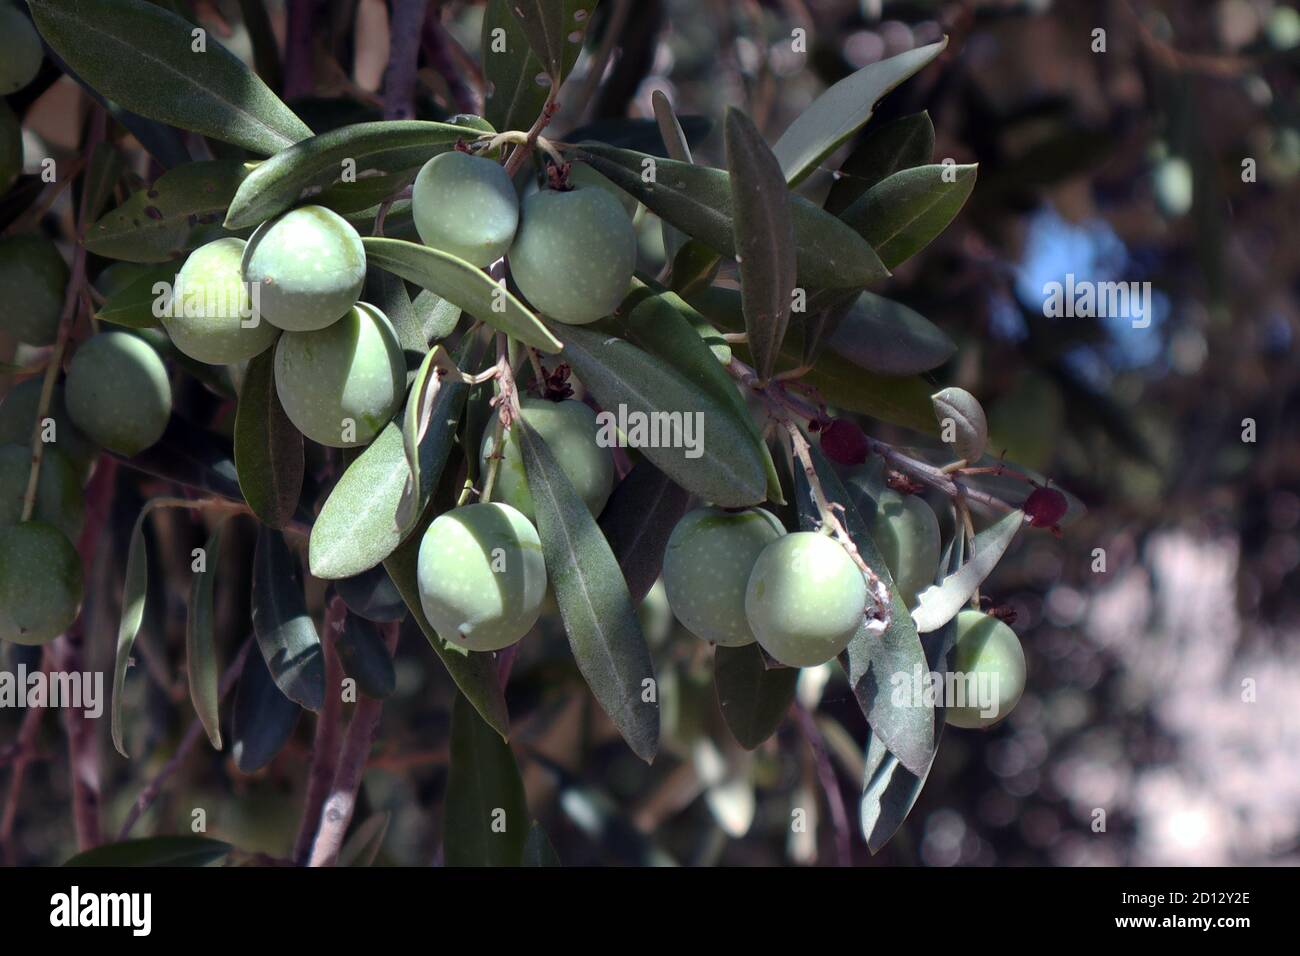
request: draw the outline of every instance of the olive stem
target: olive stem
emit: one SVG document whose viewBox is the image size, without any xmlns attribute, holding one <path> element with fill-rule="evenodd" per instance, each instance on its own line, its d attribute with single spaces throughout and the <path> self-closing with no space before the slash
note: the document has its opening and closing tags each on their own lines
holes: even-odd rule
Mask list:
<svg viewBox="0 0 1300 956">
<path fill-rule="evenodd" d="M 334 596 L 328 602 L 323 623 L 322 648 L 325 664 L 325 694 L 321 710 L 317 716 L 308 776 L 308 787 L 301 820 L 293 851 L 293 860 L 300 865 L 305 864 L 309 859 L 321 820 L 322 812 L 337 768 L 342 697 L 341 692 L 342 669 L 334 643 L 347 615 L 346 606 L 340 597 Z"/>
<path fill-rule="evenodd" d="M 528 132 L 523 142 L 512 151 L 505 164 L 507 175 L 513 178 L 529 155 L 533 146 L 538 140 L 541 133 L 549 123 L 557 108 L 557 99 L 559 88 L 559 82 L 552 78 L 551 86 L 544 106 Z"/>
</svg>

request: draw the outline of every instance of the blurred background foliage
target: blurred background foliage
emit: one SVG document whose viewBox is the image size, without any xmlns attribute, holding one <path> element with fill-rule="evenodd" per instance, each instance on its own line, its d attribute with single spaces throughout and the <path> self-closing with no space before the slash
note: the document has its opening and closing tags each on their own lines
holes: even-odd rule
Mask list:
<svg viewBox="0 0 1300 956">
<path fill-rule="evenodd" d="M 1027 531 L 984 590 L 1015 609 L 1031 677 L 1020 707 L 992 732 L 950 731 L 917 807 L 889 847 L 870 857 L 856 823 L 866 725 L 838 668 L 806 670 L 798 693 L 813 722 L 795 719 L 752 755 L 734 743 L 717 713 L 709 648 L 674 625 L 658 591 L 643 608 L 661 682 L 665 745 L 653 768 L 643 766 L 619 739 L 585 690 L 558 627 L 524 641 L 510 683 L 514 740 L 531 806 L 566 864 L 1193 864 L 1300 863 L 1300 426 L 1297 289 L 1300 268 L 1300 11 L 1276 0 L 1054 2 L 1050 0 L 604 0 L 551 133 L 626 116 L 652 118 L 651 91 L 665 90 L 678 113 L 720 117 L 728 104 L 745 104 L 770 140 L 827 85 L 867 64 L 950 35 L 941 61 L 888 98 L 868 128 L 926 109 L 937 127 L 935 158 L 981 164 L 973 197 L 951 228 L 880 290 L 939 323 L 960 348 L 933 380 L 970 389 L 989 411 L 992 449 L 1047 474 L 1088 503 L 1090 513 L 1061 537 Z M 452 685 L 416 629 L 403 627 L 396 676 L 354 824 L 366 841 L 387 826 L 376 862 L 422 865 L 438 861 Z M 139 661 L 152 678 L 131 683 L 131 763 L 99 747 L 107 834 L 170 756 L 190 719 L 181 674 L 188 554 L 205 536 L 183 516 L 160 515 L 150 542 L 155 567 Z M 297 826 L 312 736 L 306 720 L 270 768 L 246 777 L 227 755 L 199 746 L 134 832 L 187 832 L 194 807 L 206 809 L 209 834 L 274 858 L 287 857 Z M 389 36 L 383 0 L 329 2 L 315 32 L 314 87 L 291 102 L 316 130 L 376 116 Z M 72 854 L 66 761 L 52 720 L 43 734 L 8 862 L 56 861 Z M 421 115 L 440 117 L 473 107 L 481 4 L 444 2 L 445 64 L 421 71 Z M 1152 283 L 1146 329 L 1125 319 L 1045 318 L 1043 283 L 1078 278 Z M 21 95 L 32 155 L 67 155 L 77 133 L 68 83 L 39 82 Z M 100 582 L 87 629 L 87 666 L 109 672 L 120 587 Z M 238 2 L 179 6 L 251 62 Z M 101 547 L 103 576 L 116 582 L 137 500 L 121 493 Z M 245 594 L 230 586 L 220 604 L 229 657 L 249 627 Z M 194 420 L 221 425 L 229 405 L 192 381 L 180 401 Z M 251 563 L 252 529 L 236 521 L 222 561 Z M 0 767 L 10 758 L 20 714 L 0 710 Z M 641 225 L 645 262 L 663 257 L 659 226 L 647 216 Z M 800 189 L 820 201 L 846 149 Z M 696 160 L 722 165 L 721 130 L 700 144 Z M 608 70 L 596 96 L 592 67 L 608 50 Z M 791 832 L 794 808 L 809 814 L 808 832 Z M 272 25 L 283 36 L 285 9 L 271 1 Z"/>
</svg>

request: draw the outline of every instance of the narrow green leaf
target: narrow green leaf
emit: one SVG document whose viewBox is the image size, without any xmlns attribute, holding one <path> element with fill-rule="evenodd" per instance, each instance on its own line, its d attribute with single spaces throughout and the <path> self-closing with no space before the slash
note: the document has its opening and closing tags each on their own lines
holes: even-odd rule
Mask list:
<svg viewBox="0 0 1300 956">
<path fill-rule="evenodd" d="M 951 387 L 939 391 L 932 396 L 936 417 L 940 423 L 942 436 L 948 438 L 946 424 L 950 421 L 952 428 L 952 439 L 950 443 L 958 457 L 967 461 L 976 461 L 983 456 L 987 443 L 987 421 L 983 408 L 973 395 L 961 388 Z"/>
<path fill-rule="evenodd" d="M 234 455 L 241 491 L 252 510 L 264 524 L 280 529 L 291 520 L 297 511 L 304 475 L 303 437 L 289 420 L 277 395 L 274 372 L 274 348 L 269 348 L 248 363 L 238 401 L 234 433 Z"/>
<path fill-rule="evenodd" d="M 690 507 L 691 495 L 644 457 L 617 484 L 599 518 L 599 527 L 607 540 L 628 585 L 631 600 L 637 604 L 648 594 L 660 574 L 668 539 L 673 528 Z"/>
<path fill-rule="evenodd" d="M 350 614 L 345 617 L 344 627 L 336 639 L 335 645 L 344 673 L 355 680 L 359 690 L 367 696 L 376 699 L 386 699 L 395 689 L 396 676 L 392 657 L 377 626 L 371 622 L 355 615 Z"/>
<path fill-rule="evenodd" d="M 323 702 L 325 689 L 324 661 L 319 635 L 307 611 L 300 568 L 297 560 L 280 533 L 263 525 L 259 527 L 254 559 L 252 597 L 252 620 L 257 641 L 275 682 L 284 694 L 305 709 L 318 712 Z"/>
<path fill-rule="evenodd" d="M 793 292 L 796 280 L 796 245 L 790 207 L 790 196 L 778 162 L 752 121 L 737 109 L 728 108 L 725 124 L 726 155 L 729 172 L 736 256 L 739 269 L 747 338 L 760 381 L 766 381 L 773 374 L 790 317 Z"/>
<path fill-rule="evenodd" d="M 549 76 L 557 83 L 561 80 L 566 52 L 566 24 L 564 18 L 565 13 L 563 0 L 511 0 L 509 7 L 519 23 L 533 52 Z M 577 42 L 581 44 L 581 31 Z"/>
<path fill-rule="evenodd" d="M 668 364 L 621 339 L 578 327 L 564 328 L 565 358 L 598 401 L 617 420 L 656 422 L 677 421 L 683 425 L 682 440 L 669 442 L 673 447 L 643 447 L 641 452 L 684 488 L 723 507 L 740 507 L 758 503 L 766 497 L 766 480 L 762 453 L 751 432 L 735 420 L 731 410 Z M 689 443 L 684 440 L 688 423 L 694 430 L 694 439 Z"/>
<path fill-rule="evenodd" d="M 32 16 L 45 41 L 94 89 L 121 107 L 162 122 L 241 146 L 261 155 L 271 155 L 312 134 L 310 129 L 241 61 L 207 34 L 205 51 L 195 51 L 192 23 L 145 0 L 30 0 Z"/>
<path fill-rule="evenodd" d="M 449 336 L 456 328 L 463 312 L 459 307 L 427 289 L 423 289 L 413 300 L 413 308 L 426 342 L 435 342 Z"/>
<path fill-rule="evenodd" d="M 550 90 L 550 75 L 561 81 L 569 72 L 578 58 L 584 35 L 598 0 L 523 0 L 489 0 L 483 17 L 481 43 L 484 77 L 487 83 L 485 115 L 496 130 L 528 130 L 539 116 Z M 551 15 L 552 31 L 559 24 L 558 44 L 533 38 L 533 25 L 539 12 Z M 563 49 L 560 67 L 556 71 L 551 50 L 558 45 Z M 535 8 L 532 17 L 513 12 L 512 8 Z"/>
<path fill-rule="evenodd" d="M 522 864 L 529 823 L 524 787 L 510 746 L 481 717 L 464 695 L 457 694 L 452 714 L 450 760 L 446 790 L 443 829 L 444 860 L 447 866 L 518 866 Z"/>
<path fill-rule="evenodd" d="M 423 245 L 394 239 L 367 237 L 362 240 L 369 263 L 428 289 L 479 319 L 533 347 L 548 353 L 559 352 L 561 344 L 531 311 L 501 283 L 494 281 L 487 273 L 452 255 Z"/>
<path fill-rule="evenodd" d="M 417 574 L 419 545 L 434 515 L 429 513 L 404 544 L 384 561 L 384 566 L 401 595 L 411 614 L 461 692 L 473 705 L 480 715 L 503 740 L 509 737 L 509 718 L 505 698 L 500 685 L 495 657 L 491 654 L 468 652 L 445 643 L 425 617 L 419 592 Z"/>
<path fill-rule="evenodd" d="M 790 184 L 795 186 L 813 172 L 821 162 L 865 124 L 870 118 L 878 101 L 886 94 L 934 60 L 947 46 L 947 37 L 939 41 L 866 66 L 830 87 L 794 120 L 772 148 Z"/>
<path fill-rule="evenodd" d="M 754 750 L 777 731 L 795 697 L 799 669 L 786 667 L 769 668 L 758 644 L 751 644 L 739 647 L 718 646 L 715 650 L 714 677 L 717 696 L 723 718 L 734 737 L 747 750 Z"/>
<path fill-rule="evenodd" d="M 652 212 L 720 253 L 734 257 L 736 253 L 729 174 L 723 170 L 665 159 L 595 143 L 582 143 L 574 157 L 588 162 L 599 172 L 645 204 Z M 888 277 L 889 273 L 871 246 L 844 223 L 796 194 L 789 198 L 797 248 L 798 283 L 813 288 L 863 288 Z M 647 183 L 643 177 L 647 169 L 654 169 L 654 180 Z"/>
<path fill-rule="evenodd" d="M 131 651 L 143 619 L 148 587 L 148 564 L 146 543 L 143 530 L 145 521 L 152 509 L 147 503 L 137 517 L 132 529 L 126 563 L 121 617 L 117 639 L 111 710 L 111 735 L 115 749 L 124 757 L 129 757 L 125 749 L 122 717 L 126 672 L 131 663 Z"/>
<path fill-rule="evenodd" d="M 915 311 L 902 304 L 870 292 L 861 292 L 825 343 L 833 352 L 866 371 L 892 376 L 909 376 L 932 370 L 949 361 L 956 352 L 956 345 L 941 329 Z"/>
<path fill-rule="evenodd" d="M 672 109 L 668 99 L 660 89 L 652 92 L 652 106 L 667 156 L 679 162 L 692 163 L 693 158 L 689 143 L 682 127 Z M 677 255 L 690 239 L 669 222 L 660 220 L 666 259 L 671 264 L 675 282 L 679 272 Z M 683 261 L 681 272 L 691 271 L 693 266 Z M 684 275 L 683 281 L 688 281 Z"/>
<path fill-rule="evenodd" d="M 655 687 L 653 664 L 625 582 L 614 555 L 587 508 L 539 434 L 521 418 L 511 428 L 520 449 L 537 514 L 537 523 L 549 576 L 575 660 L 597 700 L 634 752 L 650 763 L 658 750 L 659 708 L 657 691 L 647 700 L 645 695 Z"/>
<path fill-rule="evenodd" d="M 245 655 L 235 694 L 232 724 L 232 755 L 239 770 L 246 774 L 255 772 L 268 765 L 283 748 L 297 724 L 303 710 L 277 687 L 261 653 L 251 652 Z"/>
<path fill-rule="evenodd" d="M 401 622 L 407 615 L 406 606 L 386 570 L 380 565 L 357 575 L 335 581 L 335 589 L 352 614 L 378 623 Z"/>
<path fill-rule="evenodd" d="M 64 863 L 64 867 L 186 867 L 211 865 L 225 858 L 234 848 L 229 844 L 205 837 L 186 835 L 163 835 L 102 845 L 78 854 Z"/>
<path fill-rule="evenodd" d="M 104 215 L 87 230 L 84 244 L 90 252 L 108 258 L 142 263 L 167 262 L 194 245 L 191 239 L 198 227 L 220 224 L 223 214 L 249 170 L 249 165 L 237 160 L 211 160 L 188 163 L 164 172 L 151 186 L 136 191 L 121 205 Z"/>
<path fill-rule="evenodd" d="M 253 227 L 296 204 L 299 199 L 340 182 L 355 181 L 380 173 L 397 173 L 421 167 L 433 154 L 451 147 L 459 140 L 475 141 L 482 131 L 466 126 L 418 120 L 396 120 L 352 124 L 301 141 L 257 165 L 240 185 L 230 204 L 224 225 L 232 229 Z"/>
<path fill-rule="evenodd" d="M 927 588 L 918 595 L 918 605 L 911 613 L 919 632 L 925 633 L 937 630 L 955 617 L 1000 560 L 1024 522 L 1024 511 L 1017 510 L 1007 514 L 994 524 L 977 534 L 969 560 L 938 584 Z"/>
<path fill-rule="evenodd" d="M 874 185 L 898 171 L 929 163 L 933 154 L 935 133 L 928 111 L 906 116 L 883 125 L 869 134 L 840 167 L 839 174 L 831 188 L 823 207 L 829 212 L 839 215 Z"/>
<path fill-rule="evenodd" d="M 222 749 L 219 718 L 220 674 L 215 644 L 214 595 L 223 524 L 218 524 L 209 537 L 204 547 L 204 571 L 193 572 L 186 632 L 186 668 L 191 701 L 213 747 L 218 750 Z"/>
<path fill-rule="evenodd" d="M 170 291 L 173 287 L 178 265 L 172 262 L 150 268 L 147 272 L 128 282 L 124 287 L 110 295 L 96 313 L 97 320 L 129 328 L 155 328 L 161 323 L 154 308 L 170 298 Z"/>
<path fill-rule="evenodd" d="M 331 491 L 312 528 L 309 543 L 309 563 L 312 575 L 325 579 L 348 578 L 371 569 L 388 557 L 410 534 L 410 527 L 398 521 L 398 513 L 410 473 L 405 451 L 403 429 L 396 423 L 390 423 L 352 462 Z M 444 383 L 429 417 L 431 425 L 419 446 L 419 508 L 413 512 L 418 520 L 446 465 L 470 389 L 459 383 Z M 456 355 L 457 363 L 466 369 L 477 370 L 485 346 L 482 336 L 462 340 Z"/>
<path fill-rule="evenodd" d="M 522 865 L 526 867 L 560 867 L 562 864 L 551 842 L 544 829 L 538 821 L 533 822 L 528 832 L 524 848 Z"/>
<path fill-rule="evenodd" d="M 428 349 L 428 338 L 424 332 L 405 283 L 401 278 L 380 268 L 369 268 L 367 274 L 364 300 L 378 307 L 389 320 L 398 336 L 399 343 L 406 357 L 408 368 L 422 360 Z"/>
<path fill-rule="evenodd" d="M 111 141 L 100 141 L 93 149 L 82 187 L 85 198 L 84 212 L 88 221 L 98 218 L 112 198 L 117 184 L 126 168 L 121 152 Z"/>
<path fill-rule="evenodd" d="M 420 493 L 421 486 L 429 484 L 421 479 L 420 450 L 432 422 L 432 416 L 442 388 L 454 387 L 457 383 L 447 379 L 448 366 L 455 372 L 454 362 L 440 344 L 428 352 L 421 363 L 412 383 L 403 417 L 403 444 L 408 475 L 396 513 L 395 519 L 399 528 L 404 531 L 410 529 L 419 518 L 425 502 Z"/>
<path fill-rule="evenodd" d="M 890 269 L 895 268 L 927 245 L 949 225 L 964 204 L 974 187 L 978 167 L 974 165 L 935 164 L 899 171 L 873 187 L 840 215 L 870 243 Z"/>
<path fill-rule="evenodd" d="M 381 849 L 391 821 L 392 813 L 387 811 L 373 815 L 364 821 L 347 840 L 339 854 L 338 865 L 366 867 L 371 866 Z"/>
</svg>

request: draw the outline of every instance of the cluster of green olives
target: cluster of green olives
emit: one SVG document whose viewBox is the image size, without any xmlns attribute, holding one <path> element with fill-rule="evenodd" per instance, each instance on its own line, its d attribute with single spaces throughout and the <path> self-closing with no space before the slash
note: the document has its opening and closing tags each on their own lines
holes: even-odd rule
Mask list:
<svg viewBox="0 0 1300 956">
<path fill-rule="evenodd" d="M 571 170 L 567 189 L 526 190 L 522 204 L 505 169 L 494 161 L 459 150 L 436 155 L 420 170 L 413 187 L 412 202 L 415 225 L 423 243 L 483 267 L 507 256 L 512 277 L 520 292 L 539 312 L 564 324 L 588 324 L 613 313 L 626 294 L 635 268 L 636 236 L 626 203 L 631 199 L 586 166 Z"/>
<path fill-rule="evenodd" d="M 534 503 L 525 475 L 520 449 L 509 433 L 498 450 L 492 429 L 487 430 L 480 452 L 481 469 L 486 469 L 494 456 L 498 459 L 492 502 L 472 504 L 453 509 L 434 520 L 421 540 L 417 566 L 420 599 L 427 619 L 446 642 L 474 651 L 497 651 L 519 641 L 536 623 L 548 599 L 548 579 L 537 530 Z M 598 427 L 594 411 L 577 400 L 524 399 L 521 403 L 522 417 L 551 448 L 573 487 L 595 517 L 604 507 L 613 488 L 615 473 L 609 451 L 597 443 Z"/>
</svg>

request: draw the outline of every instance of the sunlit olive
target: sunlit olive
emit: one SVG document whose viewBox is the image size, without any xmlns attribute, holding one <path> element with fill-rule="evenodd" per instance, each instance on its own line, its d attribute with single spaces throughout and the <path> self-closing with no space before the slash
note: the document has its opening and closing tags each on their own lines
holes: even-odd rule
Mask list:
<svg viewBox="0 0 1300 956">
<path fill-rule="evenodd" d="M 865 577 L 844 548 L 829 536 L 815 532 L 797 532 L 780 538 L 765 547 L 758 557 L 748 583 L 745 601 L 746 618 L 759 644 L 775 659 L 790 666 L 806 667 L 828 662 L 845 648 L 861 624 L 868 599 Z"/>
<path fill-rule="evenodd" d="M 79 554 L 65 535 L 52 525 L 39 521 L 27 522 L 0 529 L 0 639 L 31 645 L 43 644 L 64 633 L 77 617 L 83 594 L 82 564 Z"/>
<path fill-rule="evenodd" d="M 166 368 L 154 349 L 140 338 L 124 332 L 111 331 L 99 333 L 80 344 L 69 366 L 65 390 L 66 403 L 71 420 L 98 444 L 127 456 L 132 456 L 156 443 L 166 428 L 171 412 L 172 396 Z"/>
<path fill-rule="evenodd" d="M 276 327 L 264 321 L 253 307 L 241 273 L 241 262 L 246 243 L 239 238 L 229 237 L 213 241 L 191 252 L 177 275 L 174 293 L 161 322 L 175 345 L 184 355 L 209 364 L 231 364 L 254 357 L 269 347 L 279 333 Z"/>
<path fill-rule="evenodd" d="M 537 622 L 547 584 L 547 572 L 537 531 L 524 515 L 507 504 L 492 502 L 465 506 L 440 515 L 430 526 L 420 544 L 417 569 L 422 608 L 431 625 L 446 642 L 474 651 L 491 651 L 507 647 L 522 638 Z"/>
<path fill-rule="evenodd" d="M 786 533 L 778 519 L 768 511 L 757 508 L 736 512 L 715 508 L 701 508 L 688 513 L 675 526 L 667 544 L 663 566 L 663 580 L 669 603 L 675 615 L 690 632 L 705 640 L 727 646 L 740 646 L 755 641 L 745 615 L 746 588 L 758 557 L 765 547 Z"/>
<path fill-rule="evenodd" d="M 1023 693 L 1026 681 L 1026 664 L 1022 646 L 1014 631 L 1000 619 L 969 608 L 959 613 L 957 620 L 957 640 L 949 660 L 954 692 L 964 695 L 959 707 L 956 700 L 948 700 L 944 713 L 946 722 L 955 726 L 974 729 L 990 727 L 1006 717 L 1015 707 Z"/>
<path fill-rule="evenodd" d="M 478 266 L 486 266 L 505 254 L 514 238 L 519 219 L 519 203 L 512 184 L 503 166 L 488 159 L 450 150 L 428 160 L 417 176 L 412 193 L 412 211 L 418 233 L 426 245 L 449 253 Z"/>
</svg>

